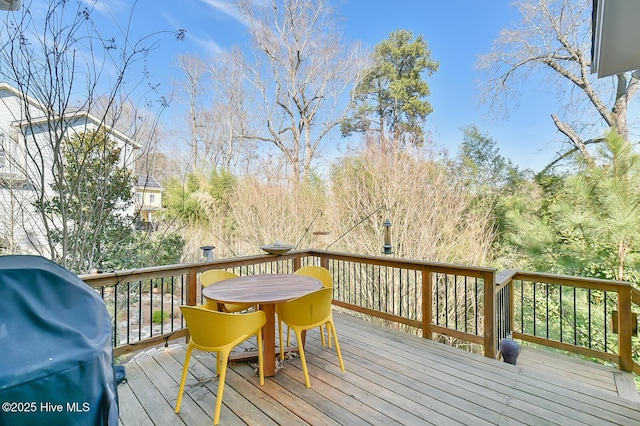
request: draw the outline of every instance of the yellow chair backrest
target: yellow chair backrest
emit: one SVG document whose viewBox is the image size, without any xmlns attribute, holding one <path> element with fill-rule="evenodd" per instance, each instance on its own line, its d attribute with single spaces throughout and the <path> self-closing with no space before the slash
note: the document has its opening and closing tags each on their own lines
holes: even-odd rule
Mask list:
<svg viewBox="0 0 640 426">
<path fill-rule="evenodd" d="M 191 338 L 194 345 L 205 350 L 213 351 L 217 351 L 221 348 L 234 346 L 239 342 L 245 341 L 247 337 L 253 335 L 261 327 L 266 323 L 266 315 L 261 311 L 257 311 L 239 315 L 238 314 L 219 312 L 193 306 L 180 306 L 182 314 L 186 321 Z"/>
<path fill-rule="evenodd" d="M 332 288 L 324 288 L 317 291 L 282 304 L 277 305 L 276 310 L 280 318 L 288 324 L 296 326 L 312 328 L 324 324 L 332 313 Z"/>
<path fill-rule="evenodd" d="M 216 369 L 219 375 L 219 381 L 213 421 L 214 426 L 219 423 L 223 395 L 230 352 L 233 348 L 253 335 L 257 336 L 259 367 L 260 385 L 264 385 L 262 328 L 266 322 L 266 316 L 262 310 L 244 314 L 236 314 L 220 312 L 193 306 L 181 306 L 180 308 L 187 325 L 190 334 L 190 338 L 183 366 L 183 370 L 176 401 L 175 413 L 179 413 L 181 405 L 186 382 L 191 354 L 194 348 L 211 352 L 217 352 L 216 361 Z"/>
<path fill-rule="evenodd" d="M 281 303 L 276 305 L 276 312 L 280 320 L 295 332 L 298 343 L 299 354 L 305 379 L 306 388 L 310 388 L 310 382 L 303 342 L 302 331 L 327 324 L 327 330 L 332 333 L 341 370 L 343 372 L 345 371 L 335 326 L 332 315 L 332 288 L 323 288 L 323 289 L 287 302 Z M 282 327 L 279 329 L 280 351 L 280 359 L 284 362 L 284 347 Z"/>
<path fill-rule="evenodd" d="M 321 266 L 312 265 L 308 265 L 298 269 L 293 273 L 295 274 L 308 276 L 317 279 L 322 282 L 324 288 L 333 288 L 333 279 L 331 274 L 328 269 Z M 321 326 L 320 329 L 322 340 L 322 345 L 325 346 L 325 340 L 324 333 Z M 329 342 L 329 346 L 331 346 L 331 332 L 327 329 L 328 338 Z M 289 341 L 289 331 L 287 331 L 287 345 Z"/>
<path fill-rule="evenodd" d="M 239 275 L 228 271 L 214 269 L 212 270 L 208 270 L 200 274 L 200 281 L 203 287 L 203 288 L 224 280 L 239 277 Z M 254 306 L 251 304 L 234 304 L 226 303 L 221 305 L 224 312 L 242 312 Z M 214 310 L 218 310 L 218 303 L 212 299 L 207 299 L 204 305 L 209 309 Z"/>
<path fill-rule="evenodd" d="M 227 279 L 235 278 L 239 276 L 229 271 L 221 270 L 217 270 L 208 270 L 200 274 L 200 281 L 203 287 L 206 287 L 217 282 Z"/>
<path fill-rule="evenodd" d="M 333 288 L 333 279 L 331 274 L 329 270 L 321 266 L 312 265 L 308 265 L 301 268 L 295 271 L 294 274 L 303 275 L 315 278 L 319 280 L 323 283 L 323 287 L 328 288 Z"/>
</svg>

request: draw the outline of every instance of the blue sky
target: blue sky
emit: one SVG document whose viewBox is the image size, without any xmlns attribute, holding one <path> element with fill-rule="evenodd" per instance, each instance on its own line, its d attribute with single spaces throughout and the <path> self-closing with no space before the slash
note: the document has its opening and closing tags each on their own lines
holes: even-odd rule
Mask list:
<svg viewBox="0 0 640 426">
<path fill-rule="evenodd" d="M 522 99 L 519 106 L 510 108 L 510 118 L 498 120 L 487 116 L 487 106 L 478 105 L 477 80 L 482 77 L 475 65 L 478 56 L 489 51 L 500 31 L 518 19 L 517 10 L 510 5 L 513 0 L 493 0 L 489 1 L 461 0 L 434 1 L 430 0 L 348 0 L 334 3 L 344 20 L 343 27 L 345 36 L 371 47 L 388 37 L 391 32 L 400 29 L 410 30 L 416 35 L 422 35 L 429 45 L 433 59 L 440 62 L 440 70 L 427 80 L 432 92 L 429 99 L 435 111 L 427 119 L 426 129 L 432 133 L 436 145 L 455 153 L 462 139 L 461 127 L 473 124 L 497 142 L 502 155 L 523 167 L 529 167 L 538 171 L 553 159 L 560 146 L 560 138 L 549 115 L 559 109 L 554 95 L 535 78 L 521 88 Z M 138 0 L 132 21 L 140 35 L 156 31 L 183 28 L 187 30 L 186 38 L 182 43 L 165 36 L 149 59 L 149 67 L 155 79 L 169 92 L 172 82 L 181 75 L 176 65 L 176 57 L 180 54 L 198 53 L 203 56 L 213 56 L 218 52 L 247 42 L 246 29 L 228 0 Z M 132 4 L 127 0 L 113 0 L 107 3 L 109 11 L 124 26 L 123 19 Z M 345 143 L 337 135 L 333 144 Z M 177 116 L 169 110 L 165 117 Z"/>
</svg>

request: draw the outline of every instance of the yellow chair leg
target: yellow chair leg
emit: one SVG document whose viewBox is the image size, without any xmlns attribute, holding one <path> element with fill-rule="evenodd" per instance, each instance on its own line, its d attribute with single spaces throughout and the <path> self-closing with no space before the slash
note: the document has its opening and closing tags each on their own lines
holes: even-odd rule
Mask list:
<svg viewBox="0 0 640 426">
<path fill-rule="evenodd" d="M 220 352 L 216 352 L 216 374 L 219 375 L 221 370 L 221 354 Z"/>
<path fill-rule="evenodd" d="M 329 327 L 332 331 L 335 343 L 336 350 L 340 366 L 342 372 L 345 372 L 345 369 L 343 361 L 339 344 L 337 334 L 335 327 L 332 322 L 328 323 Z"/>
<path fill-rule="evenodd" d="M 175 413 L 179 413 L 181 405 L 183 394 L 184 389 L 188 372 L 188 368 L 193 347 L 192 346 L 188 346 L 185 358 L 183 370 L 178 394 L 175 409 Z"/>
<path fill-rule="evenodd" d="M 280 354 L 280 360 L 283 361 L 284 361 L 284 349 L 283 340 L 282 321 L 279 321 L 279 334 Z"/>
<path fill-rule="evenodd" d="M 303 345 L 299 344 L 298 348 L 305 380 L 306 387 L 309 388 L 311 387 L 310 382 L 309 376 L 304 349 Z M 302 342 L 301 331 L 297 330 L 299 329 L 294 329 L 296 336 L 298 342 Z"/>
<path fill-rule="evenodd" d="M 219 372 L 219 383 L 216 401 L 213 425 L 217 425 L 219 422 L 223 395 L 225 382 L 229 355 L 228 353 L 221 354 L 222 356 L 222 364 L 221 369 Z"/>
<path fill-rule="evenodd" d="M 264 352 L 262 334 L 262 330 L 261 330 L 256 334 L 258 335 L 257 339 L 258 347 L 258 355 L 259 371 L 260 385 L 264 385 Z M 282 349 L 281 352 L 282 354 Z"/>
<path fill-rule="evenodd" d="M 331 326 L 329 323 L 325 323 L 324 325 L 327 331 L 328 347 L 331 348 L 332 346 Z"/>
<path fill-rule="evenodd" d="M 291 331 L 288 325 L 287 326 L 287 333 L 286 346 L 288 347 L 290 344 L 290 331 Z"/>
<path fill-rule="evenodd" d="M 278 326 L 280 338 L 280 342 L 281 350 L 283 347 L 282 335 L 283 323 L 281 319 L 278 319 Z M 287 325 L 287 333 L 286 346 L 289 346 L 289 330 Z"/>
</svg>

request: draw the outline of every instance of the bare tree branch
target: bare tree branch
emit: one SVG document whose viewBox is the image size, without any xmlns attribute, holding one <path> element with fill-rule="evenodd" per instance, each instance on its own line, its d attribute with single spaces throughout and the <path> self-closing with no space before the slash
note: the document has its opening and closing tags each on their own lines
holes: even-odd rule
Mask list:
<svg viewBox="0 0 640 426">
<path fill-rule="evenodd" d="M 341 39 L 334 12 L 327 0 L 287 0 L 283 2 L 273 0 L 267 5 L 249 0 L 240 0 L 237 5 L 247 20 L 255 46 L 252 60 L 243 59 L 243 75 L 247 82 L 245 94 L 250 99 L 251 109 L 244 115 L 253 122 L 242 126 L 244 139 L 267 142 L 274 147 L 283 155 L 291 169 L 293 180 L 298 181 L 311 170 L 311 166 L 323 139 L 344 118 L 347 102 L 341 103 L 342 97 L 357 79 L 361 64 L 365 57 L 358 48 L 344 45 Z"/>
<path fill-rule="evenodd" d="M 512 109 L 521 79 L 540 70 L 540 66 L 550 71 L 547 75 L 557 82 L 557 93 L 565 99 L 565 111 L 552 114 L 551 118 L 555 126 L 589 162 L 591 156 L 582 140 L 600 140 L 601 135 L 591 136 L 583 133 L 589 128 L 596 127 L 600 133 L 603 127 L 615 128 L 629 142 L 629 132 L 627 120 L 628 107 L 638 91 L 638 81 L 623 74 L 599 80 L 590 74 L 591 0 L 518 0 L 515 4 L 521 14 L 521 21 L 508 29 L 503 30 L 500 37 L 495 41 L 492 51 L 479 59 L 478 66 L 488 73 L 489 77 L 482 87 L 482 100 L 489 103 L 495 112 L 507 105 Z"/>
</svg>

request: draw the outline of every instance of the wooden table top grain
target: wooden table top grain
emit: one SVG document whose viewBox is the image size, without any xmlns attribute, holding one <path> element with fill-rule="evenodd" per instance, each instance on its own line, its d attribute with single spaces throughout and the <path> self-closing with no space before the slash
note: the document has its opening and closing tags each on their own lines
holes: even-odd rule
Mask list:
<svg viewBox="0 0 640 426">
<path fill-rule="evenodd" d="M 260 274 L 258 275 L 248 275 L 221 281 L 203 289 L 203 295 L 208 298 L 227 303 L 273 304 L 288 301 L 323 288 L 322 283 L 315 278 L 292 274 Z"/>
</svg>

